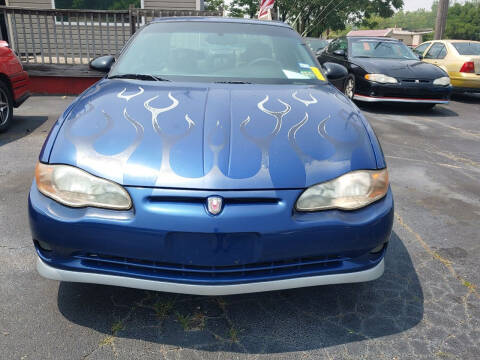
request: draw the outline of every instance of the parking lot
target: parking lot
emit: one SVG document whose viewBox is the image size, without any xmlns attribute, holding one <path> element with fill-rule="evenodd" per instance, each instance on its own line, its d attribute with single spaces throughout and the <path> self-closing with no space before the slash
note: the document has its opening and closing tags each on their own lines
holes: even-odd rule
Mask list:
<svg viewBox="0 0 480 360">
<path fill-rule="evenodd" d="M 480 355 L 480 275 L 478 262 L 480 255 L 480 95 L 457 95 L 450 104 L 430 110 L 415 110 L 406 105 L 391 107 L 375 105 L 362 108 L 381 141 L 388 163 L 396 210 L 394 229 L 386 258 L 386 272 L 380 279 L 370 283 L 305 288 L 278 292 L 220 297 L 187 296 L 94 285 L 55 282 L 40 278 L 35 269 L 35 256 L 27 220 L 27 196 L 40 148 L 55 120 L 74 98 L 64 97 L 32 97 L 16 112 L 14 124 L 8 133 L 0 135 L 0 358 L 11 359 L 272 359 L 478 359 Z"/>
</svg>

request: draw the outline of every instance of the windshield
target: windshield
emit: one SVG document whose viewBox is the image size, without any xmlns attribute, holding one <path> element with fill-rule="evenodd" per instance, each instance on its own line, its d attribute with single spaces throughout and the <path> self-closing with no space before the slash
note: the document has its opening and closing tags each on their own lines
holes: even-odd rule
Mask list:
<svg viewBox="0 0 480 360">
<path fill-rule="evenodd" d="M 307 44 L 308 44 L 312 51 L 316 52 L 325 48 L 328 44 L 329 43 L 325 40 L 319 39 L 314 39 L 309 38 L 305 39 L 305 40 Z"/>
<path fill-rule="evenodd" d="M 478 42 L 454 42 L 453 45 L 456 49 L 460 55 L 480 55 L 480 43 Z"/>
<path fill-rule="evenodd" d="M 418 60 L 418 58 L 404 43 L 393 41 L 384 41 L 376 39 L 352 39 L 351 48 L 351 53 L 353 57 L 383 58 L 394 59 L 407 59 Z"/>
<path fill-rule="evenodd" d="M 251 83 L 300 83 L 317 83 L 324 80 L 324 76 L 317 67 L 317 64 L 298 34 L 289 28 L 257 24 L 190 21 L 167 21 L 150 24 L 137 34 L 120 57 L 108 77 L 118 77 L 129 74 L 153 76 L 163 80 L 186 81 Z"/>
</svg>

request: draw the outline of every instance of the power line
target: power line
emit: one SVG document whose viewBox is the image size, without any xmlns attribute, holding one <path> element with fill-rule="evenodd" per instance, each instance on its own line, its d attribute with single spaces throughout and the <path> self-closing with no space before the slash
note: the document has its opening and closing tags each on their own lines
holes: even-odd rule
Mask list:
<svg viewBox="0 0 480 360">
<path fill-rule="evenodd" d="M 305 30 L 302 34 L 303 37 L 309 30 L 310 30 L 320 23 L 322 21 L 327 18 L 330 13 L 335 10 L 338 6 L 342 4 L 345 0 L 340 0 L 324 17 L 318 20 L 314 24 L 309 26 L 309 28 Z M 329 3 L 329 4 L 333 2 L 333 0 Z"/>
</svg>

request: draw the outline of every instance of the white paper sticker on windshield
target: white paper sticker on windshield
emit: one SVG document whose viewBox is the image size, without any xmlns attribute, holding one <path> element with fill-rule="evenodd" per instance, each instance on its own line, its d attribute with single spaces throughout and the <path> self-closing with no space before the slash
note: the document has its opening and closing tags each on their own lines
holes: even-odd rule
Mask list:
<svg viewBox="0 0 480 360">
<path fill-rule="evenodd" d="M 310 78 L 300 73 L 283 69 L 284 70 L 282 70 L 285 75 L 288 79 L 308 79 Z"/>
</svg>

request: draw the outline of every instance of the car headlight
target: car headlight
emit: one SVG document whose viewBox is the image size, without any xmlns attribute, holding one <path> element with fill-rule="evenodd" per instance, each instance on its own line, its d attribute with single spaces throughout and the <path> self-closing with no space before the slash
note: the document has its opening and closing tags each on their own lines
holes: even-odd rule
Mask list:
<svg viewBox="0 0 480 360">
<path fill-rule="evenodd" d="M 434 80 L 433 83 L 435 85 L 445 86 L 450 85 L 450 79 L 447 75 L 446 77 L 441 77 Z"/>
<path fill-rule="evenodd" d="M 386 195 L 389 186 L 389 182 L 387 168 L 380 170 L 361 170 L 348 173 L 330 181 L 312 186 L 307 189 L 301 194 L 296 203 L 296 210 L 309 212 L 329 209 L 352 210 L 358 209 L 366 206 L 380 199 Z"/>
<path fill-rule="evenodd" d="M 129 210 L 132 206 L 132 201 L 127 191 L 120 185 L 111 181 L 97 177 L 73 166 L 65 165 L 53 165 L 38 163 L 35 171 L 36 183 L 39 191 L 46 196 L 51 198 L 62 204 L 72 207 L 95 207 L 119 210 Z"/>
<path fill-rule="evenodd" d="M 370 81 L 381 83 L 395 84 L 398 83 L 397 79 L 393 77 L 388 76 L 383 74 L 366 74 L 364 78 Z"/>
</svg>

